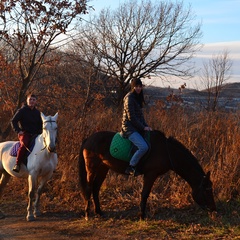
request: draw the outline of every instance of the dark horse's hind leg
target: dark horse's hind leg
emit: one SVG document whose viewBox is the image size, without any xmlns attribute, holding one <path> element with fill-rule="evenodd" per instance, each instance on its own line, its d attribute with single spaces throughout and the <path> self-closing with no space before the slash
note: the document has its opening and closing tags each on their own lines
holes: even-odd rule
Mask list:
<svg viewBox="0 0 240 240">
<path fill-rule="evenodd" d="M 94 206 L 96 214 L 101 215 L 101 213 L 99 201 L 99 191 L 108 171 L 108 168 L 100 164 L 100 162 L 98 158 L 90 158 L 85 158 L 86 163 L 87 177 L 87 181 L 85 199 L 85 218 L 87 221 L 89 216 L 90 210 L 91 194 L 93 193 Z M 91 162 L 91 164 L 88 163 Z"/>
<path fill-rule="evenodd" d="M 94 207 L 94 211 L 96 215 L 102 216 L 102 212 L 100 207 L 99 196 L 99 192 L 102 184 L 105 179 L 108 172 L 108 168 L 106 166 L 102 165 L 101 165 L 98 170 L 98 172 L 95 179 L 94 178 L 93 189 L 93 195 Z"/>
</svg>

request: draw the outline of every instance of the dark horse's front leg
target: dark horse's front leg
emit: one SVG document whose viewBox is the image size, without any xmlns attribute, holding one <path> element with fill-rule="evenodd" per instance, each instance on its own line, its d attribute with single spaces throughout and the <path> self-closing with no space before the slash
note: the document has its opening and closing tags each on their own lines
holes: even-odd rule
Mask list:
<svg viewBox="0 0 240 240">
<path fill-rule="evenodd" d="M 93 187 L 93 192 L 94 210 L 95 214 L 99 216 L 102 216 L 102 212 L 100 207 L 99 196 L 99 192 L 103 182 L 105 179 L 108 172 L 108 168 L 106 166 L 102 165 L 98 167 L 98 172 L 94 180 Z"/>
<path fill-rule="evenodd" d="M 91 197 L 93 186 L 94 175 L 88 172 L 87 177 L 87 181 L 85 193 L 84 199 L 85 197 L 85 219 L 88 220 L 90 211 L 90 207 Z"/>
<path fill-rule="evenodd" d="M 145 219 L 146 204 L 153 185 L 157 177 L 157 175 L 150 172 L 151 173 L 144 174 L 144 180 L 143 187 L 141 195 L 140 210 L 140 219 L 143 220 Z"/>
</svg>

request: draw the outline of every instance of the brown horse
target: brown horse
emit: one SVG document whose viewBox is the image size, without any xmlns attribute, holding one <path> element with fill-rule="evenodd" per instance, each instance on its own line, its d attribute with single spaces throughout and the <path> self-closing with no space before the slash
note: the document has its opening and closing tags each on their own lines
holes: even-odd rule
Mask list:
<svg viewBox="0 0 240 240">
<path fill-rule="evenodd" d="M 204 209 L 206 209 L 212 212 L 216 211 L 216 207 L 213 196 L 212 187 L 212 183 L 210 180 L 210 171 L 206 175 L 201 166 L 191 152 L 178 141 L 172 137 L 167 138 L 162 132 L 154 130 L 150 134 L 151 149 L 146 160 L 142 161 L 138 164 L 138 169 L 143 175 L 144 182 L 141 195 L 140 212 L 141 219 L 145 218 L 146 203 L 152 187 L 157 177 L 171 170 L 172 170 L 188 182 L 192 189 L 192 196 L 195 202 L 199 204 Z M 93 194 L 94 208 L 95 214 L 102 215 L 99 199 L 99 192 L 102 184 L 105 179 L 109 169 L 119 173 L 124 174 L 125 170 L 128 165 L 128 162 L 113 158 L 110 153 L 110 144 L 116 132 L 102 131 L 100 132 L 96 132 L 83 142 L 80 152 L 79 161 L 79 177 L 82 194 L 85 200 L 85 219 L 87 220 L 89 216 L 91 194 Z"/>
</svg>

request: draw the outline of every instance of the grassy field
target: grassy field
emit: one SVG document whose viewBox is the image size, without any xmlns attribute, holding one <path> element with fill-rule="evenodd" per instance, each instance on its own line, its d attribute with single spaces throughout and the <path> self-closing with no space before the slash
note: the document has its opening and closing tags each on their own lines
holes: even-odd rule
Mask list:
<svg viewBox="0 0 240 240">
<path fill-rule="evenodd" d="M 60 112 L 58 123 L 58 149 L 59 163 L 52 180 L 47 184 L 46 189 L 42 197 L 42 209 L 46 215 L 42 215 L 45 220 L 51 218 L 52 231 L 57 231 L 64 234 L 72 239 L 211 239 L 240 239 L 240 163 L 239 159 L 240 153 L 240 128 L 239 113 L 233 113 L 194 111 L 174 105 L 171 109 L 165 109 L 162 102 L 156 102 L 153 106 L 146 108 L 145 113 L 147 121 L 151 127 L 162 131 L 168 136 L 173 136 L 185 145 L 195 155 L 205 172 L 211 171 L 211 177 L 218 213 L 215 218 L 209 217 L 208 213 L 200 209 L 192 200 L 190 188 L 186 182 L 171 171 L 157 179 L 148 200 L 147 207 L 147 217 L 145 221 L 140 221 L 138 213 L 142 183 L 142 175 L 135 178 L 118 175 L 110 171 L 101 189 L 100 198 L 105 218 L 95 218 L 92 214 L 89 221 L 85 221 L 83 212 L 84 206 L 78 183 L 78 156 L 82 140 L 98 130 L 104 130 L 119 131 L 121 126 L 121 112 L 97 105 L 87 112 L 84 117 L 77 119 L 71 116 L 77 116 L 77 112 L 71 114 Z M 9 213 L 18 211 L 24 217 L 27 200 L 27 189 L 26 180 L 20 183 L 15 179 L 8 184 L 8 189 L 1 201 L 1 209 Z M 15 201 L 22 202 L 20 206 L 16 205 Z"/>
<path fill-rule="evenodd" d="M 60 176 L 57 171 L 43 194 L 41 207 L 43 214 L 38 220 L 31 224 L 25 222 L 27 199 L 27 185 L 25 180 L 19 183 L 14 179 L 9 183 L 1 202 L 1 209 L 6 215 L 6 219 L 0 220 L 2 229 L 7 229 L 12 228 L 14 232 L 18 229 L 15 235 L 16 239 L 22 234 L 25 234 L 26 239 L 32 239 L 32 233 L 35 232 L 41 237 L 47 235 L 46 239 L 70 239 L 179 239 L 240 239 L 240 200 L 233 200 L 226 202 L 216 200 L 218 213 L 214 219 L 209 217 L 208 213 L 200 209 L 197 205 L 190 201 L 188 204 L 173 204 L 173 202 L 163 196 L 159 197 L 154 196 L 154 192 L 149 198 L 146 220 L 140 221 L 138 215 L 139 193 L 135 188 L 134 192 L 124 187 L 120 188 L 124 180 L 135 185 L 141 181 L 140 177 L 133 179 L 128 179 L 128 177 L 110 175 L 106 180 L 101 196 L 102 207 L 104 212 L 104 217 L 100 218 L 95 218 L 93 214 L 87 222 L 84 218 L 83 207 L 83 202 L 77 189 L 74 193 L 69 187 L 69 183 L 60 183 Z M 116 189 L 117 183 L 112 186 L 111 182 L 116 178 L 122 181 Z M 8 231 L 8 237 L 12 233 Z M 55 192 L 58 188 L 59 193 Z"/>
</svg>

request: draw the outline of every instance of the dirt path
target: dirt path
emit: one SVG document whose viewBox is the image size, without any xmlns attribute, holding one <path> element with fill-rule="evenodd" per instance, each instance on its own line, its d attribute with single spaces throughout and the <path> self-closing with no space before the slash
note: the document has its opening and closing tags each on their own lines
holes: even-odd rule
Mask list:
<svg viewBox="0 0 240 240">
<path fill-rule="evenodd" d="M 40 239 L 49 240 L 64 240 L 68 239 L 75 240 L 96 240 L 103 239 L 110 240 L 119 239 L 123 240 L 138 239 L 150 240 L 159 239 L 158 235 L 159 231 L 155 231 L 151 233 L 147 230 L 149 226 L 147 222 L 138 222 L 140 221 L 133 222 L 128 220 L 108 218 L 106 219 L 98 219 L 93 218 L 87 222 L 83 217 L 70 212 L 60 212 L 58 213 L 45 213 L 35 221 L 31 222 L 26 222 L 24 214 L 17 214 L 13 215 L 9 214 L 3 219 L 0 219 L 0 240 L 18 240 L 22 239 L 27 240 L 36 240 Z M 158 223 L 156 223 L 154 228 L 157 228 Z M 177 239 L 175 238 L 165 238 L 168 239 Z"/>
<path fill-rule="evenodd" d="M 60 240 L 65 239 L 80 239 L 82 234 L 74 232 L 74 229 L 69 228 L 72 222 L 73 223 L 77 224 L 78 221 L 80 221 L 78 217 L 71 216 L 71 213 L 48 213 L 44 214 L 36 220 L 31 222 L 26 222 L 24 214 L 15 214 L 15 215 L 8 213 L 4 219 L 0 219 L 0 240 L 11 239 L 15 240 L 20 239 L 28 240 L 39 239 L 49 239 L 47 240 L 58 239 Z"/>
<path fill-rule="evenodd" d="M 66 210 L 66 211 L 55 209 L 54 212 L 46 212 L 44 213 L 34 221 L 28 223 L 25 218 L 26 214 L 26 209 L 21 202 L 21 204 L 17 204 L 13 202 L 4 203 L 0 205 L 5 215 L 5 218 L 0 219 L 0 240 L 18 240 L 22 239 L 27 240 L 36 240 L 40 239 L 49 240 L 63 240 L 67 239 L 80 240 L 111 239 L 133 239 L 133 234 L 135 239 L 158 239 L 155 233 L 149 238 L 148 233 L 143 234 L 141 228 L 136 232 L 132 233 L 133 225 L 137 224 L 131 220 L 123 219 L 116 217 L 116 213 L 112 212 L 108 213 L 113 217 L 101 218 L 92 218 L 88 221 L 85 220 L 82 214 Z"/>
<path fill-rule="evenodd" d="M 108 212 L 107 218 L 100 219 L 92 218 L 88 221 L 85 220 L 83 214 L 83 206 L 81 206 L 81 199 L 77 199 L 77 202 L 67 202 L 59 196 L 55 198 L 51 196 L 51 189 L 44 194 L 43 193 L 41 204 L 42 215 L 34 221 L 30 222 L 26 222 L 27 192 L 27 186 L 22 183 L 12 181 L 9 185 L 0 201 L 0 210 L 5 216 L 5 218 L 1 218 L 1 212 L 0 213 L 0 240 L 18 240 L 22 239 L 27 240 L 36 240 L 40 239 L 49 240 L 63 240 L 67 239 L 76 240 L 82 240 L 89 239 L 93 240 L 102 239 L 132 239 L 132 229 L 135 222 L 119 217 L 123 213 L 112 211 Z M 134 239 L 141 239 L 141 229 L 133 235 L 135 235 Z M 127 213 L 123 211 L 127 216 L 136 216 L 135 208 L 133 213 Z"/>
<path fill-rule="evenodd" d="M 28 222 L 25 219 L 25 213 L 19 213 L 5 212 L 6 216 L 4 219 L 0 219 L 0 240 L 36 240 L 40 239 L 49 240 L 65 240 L 69 239 L 74 240 L 97 240 L 101 239 L 108 240 L 115 240 L 119 239 L 124 240 L 128 240 L 132 239 L 139 240 L 151 240 L 164 239 L 168 240 L 177 239 L 215 239 L 230 240 L 240 239 L 239 231 L 234 224 L 224 230 L 221 223 L 211 222 L 205 219 L 206 223 L 199 224 L 200 216 L 193 216 L 191 212 L 192 218 L 190 222 L 187 221 L 187 217 L 190 213 L 185 210 L 181 210 L 177 215 L 172 213 L 166 218 L 144 221 L 139 221 L 136 219 L 128 216 L 119 216 L 119 213 L 111 211 L 105 219 L 92 218 L 87 222 L 82 215 L 70 211 L 48 212 L 44 213 L 36 221 Z M 131 215 L 136 214 L 135 209 L 128 214 Z M 204 219 L 202 215 L 201 219 Z"/>
<path fill-rule="evenodd" d="M 126 207 L 126 204 L 119 207 L 115 205 L 110 207 L 111 203 L 110 200 L 103 204 L 103 208 L 106 218 L 95 218 L 91 216 L 90 220 L 86 221 L 83 216 L 83 206 L 75 205 L 71 203 L 62 202 L 58 199 L 53 201 L 48 200 L 42 203 L 42 208 L 44 212 L 35 221 L 29 222 L 26 221 L 26 197 L 23 197 L 19 194 L 16 200 L 16 194 L 11 194 L 11 190 L 0 202 L 1 211 L 5 214 L 5 218 L 0 219 L 0 240 L 36 240 L 40 239 L 49 240 L 65 240 L 69 239 L 74 240 L 97 240 L 101 239 L 108 240 L 116 240 L 114 239 L 128 240 L 132 239 L 137 240 L 151 240 L 164 239 L 168 240 L 177 239 L 224 239 L 231 240 L 240 239 L 239 224 L 240 219 L 238 212 L 239 207 L 237 201 L 230 212 L 229 207 L 222 207 L 221 215 L 223 219 L 218 221 L 214 221 L 210 220 L 205 212 L 193 207 L 180 209 L 163 207 L 151 217 L 145 221 L 139 221 L 138 214 L 138 206 Z"/>
</svg>

